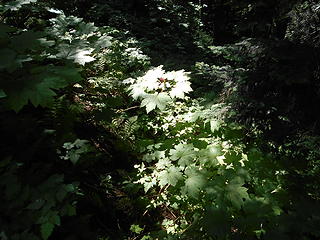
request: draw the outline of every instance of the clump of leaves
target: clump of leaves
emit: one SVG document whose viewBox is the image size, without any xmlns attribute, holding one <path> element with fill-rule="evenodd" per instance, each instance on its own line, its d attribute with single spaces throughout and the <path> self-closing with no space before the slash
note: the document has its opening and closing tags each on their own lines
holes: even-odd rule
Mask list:
<svg viewBox="0 0 320 240">
<path fill-rule="evenodd" d="M 1 45 L 0 54 L 6 57 L 0 59 L 0 74 L 5 81 L 2 81 L 0 85 L 1 99 L 9 109 L 18 111 L 30 101 L 34 107 L 40 106 L 45 107 L 51 106 L 58 90 L 74 84 L 82 80 L 80 73 L 81 69 L 79 65 L 83 65 L 94 60 L 93 53 L 109 46 L 111 37 L 101 33 L 92 23 L 86 23 L 80 18 L 72 16 L 67 17 L 60 11 L 49 9 L 50 12 L 59 15 L 50 20 L 51 26 L 47 29 L 36 30 L 30 29 L 20 29 L 4 22 L 0 25 Z M 32 1 L 24 1 L 24 5 Z M 21 0 L 18 4 L 22 4 Z"/>
<path fill-rule="evenodd" d="M 67 142 L 63 144 L 63 149 L 65 153 L 66 154 L 62 154 L 62 151 L 60 150 L 57 152 L 60 154 L 60 158 L 64 160 L 69 160 L 74 164 L 76 164 L 79 160 L 82 154 L 85 154 L 91 152 L 93 149 L 88 140 L 85 140 L 77 139 L 73 142 Z"/>
<path fill-rule="evenodd" d="M 128 88 L 129 94 L 132 98 L 136 100 L 141 99 L 141 107 L 146 107 L 147 114 L 148 113 L 156 109 L 165 110 L 167 105 L 171 102 L 176 99 L 186 99 L 186 94 L 192 91 L 191 84 L 189 81 L 189 78 L 187 74 L 184 70 L 176 71 L 166 72 L 161 68 L 164 66 L 160 66 L 147 71 L 145 75 L 136 79 L 130 78 L 124 81 L 125 84 L 131 84 Z"/>
</svg>

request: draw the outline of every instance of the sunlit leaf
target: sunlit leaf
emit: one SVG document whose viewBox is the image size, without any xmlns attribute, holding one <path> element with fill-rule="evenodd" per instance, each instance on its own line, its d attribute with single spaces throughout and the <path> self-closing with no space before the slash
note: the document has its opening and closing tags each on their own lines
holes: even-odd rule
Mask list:
<svg viewBox="0 0 320 240">
<path fill-rule="evenodd" d="M 179 160 L 178 162 L 180 166 L 186 166 L 193 161 L 196 156 L 193 145 L 191 144 L 179 144 L 175 146 L 175 148 L 170 150 L 169 155 L 170 153 L 170 158 L 174 161 Z"/>
<path fill-rule="evenodd" d="M 148 113 L 157 108 L 161 110 L 163 110 L 165 109 L 167 105 L 171 100 L 170 96 L 166 93 L 162 93 L 164 92 L 160 93 L 149 94 L 145 96 L 141 103 L 141 107 L 146 107 L 146 109 L 147 113 Z"/>
<path fill-rule="evenodd" d="M 87 35 L 94 32 L 99 28 L 95 27 L 93 23 L 90 23 L 80 22 L 78 27 L 79 29 L 79 34 L 82 35 Z"/>
<path fill-rule="evenodd" d="M 185 185 L 181 188 L 181 192 L 182 194 L 186 194 L 191 197 L 196 198 L 199 196 L 200 190 L 205 186 L 206 182 L 205 176 L 199 172 L 191 170 L 188 174 L 187 172 L 188 177 L 185 181 Z"/>
<path fill-rule="evenodd" d="M 158 179 L 159 177 L 159 182 L 160 186 L 164 186 L 167 184 L 171 184 L 169 185 L 175 186 L 180 179 L 182 178 L 182 174 L 179 168 L 172 166 L 166 170 L 161 171 L 159 174 Z"/>
<path fill-rule="evenodd" d="M 148 94 L 145 92 L 145 88 L 139 84 L 134 84 L 136 85 L 132 85 L 129 89 L 131 90 L 130 95 L 131 95 L 133 99 L 137 100 L 138 98 L 146 96 Z"/>
<path fill-rule="evenodd" d="M 134 224 L 130 226 L 130 231 L 131 231 L 137 234 L 140 234 L 144 229 L 139 226 L 139 225 Z"/>
<path fill-rule="evenodd" d="M 184 81 L 182 82 L 177 82 L 176 84 L 169 93 L 172 98 L 179 98 L 183 99 L 185 98 L 185 94 L 192 91 L 191 84 L 190 82 Z"/>
<path fill-rule="evenodd" d="M 95 60 L 95 58 L 91 57 L 90 54 L 91 54 L 93 50 L 91 49 L 83 49 L 79 48 L 76 46 L 71 46 L 67 44 L 60 44 L 59 47 L 59 51 L 57 55 L 56 53 L 56 57 L 62 59 L 68 59 L 72 60 L 76 63 L 80 64 L 81 65 L 86 65 L 84 64 Z"/>
<path fill-rule="evenodd" d="M 112 44 L 111 39 L 112 41 L 112 37 L 107 35 L 104 35 L 100 37 L 99 38 L 95 43 L 95 47 L 96 49 L 107 48 L 111 46 Z"/>
<path fill-rule="evenodd" d="M 215 131 L 219 130 L 219 129 L 221 125 L 221 121 L 217 120 L 211 120 L 210 122 L 210 126 L 211 132 L 215 132 Z"/>
</svg>

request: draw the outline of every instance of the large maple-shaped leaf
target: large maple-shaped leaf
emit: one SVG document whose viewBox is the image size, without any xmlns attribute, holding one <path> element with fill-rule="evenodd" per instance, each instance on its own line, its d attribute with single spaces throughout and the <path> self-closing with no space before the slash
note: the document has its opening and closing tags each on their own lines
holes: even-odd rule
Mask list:
<svg viewBox="0 0 320 240">
<path fill-rule="evenodd" d="M 141 107 L 146 107 L 146 109 L 147 113 L 148 113 L 157 108 L 161 110 L 163 110 L 165 109 L 167 105 L 171 100 L 170 96 L 166 93 L 162 93 L 147 94 L 144 98 L 141 103 Z"/>
<path fill-rule="evenodd" d="M 44 240 L 47 240 L 52 233 L 54 228 L 54 224 L 53 224 L 49 222 L 42 224 L 40 228 L 41 235 Z"/>
<path fill-rule="evenodd" d="M 240 209 L 243 204 L 245 199 L 249 199 L 249 196 L 247 192 L 248 189 L 244 187 L 243 186 L 244 182 L 240 177 L 236 177 L 227 184 L 225 190 L 226 198 L 238 209 Z"/>
<path fill-rule="evenodd" d="M 222 154 L 222 149 L 220 145 L 214 144 L 213 145 L 209 145 L 206 149 L 203 149 L 198 152 L 199 157 L 202 164 L 206 164 L 210 166 L 217 166 L 220 162 L 221 164 L 221 158 L 223 158 Z"/>
<path fill-rule="evenodd" d="M 190 82 L 186 81 L 180 81 L 182 82 L 177 82 L 176 84 L 169 93 L 172 98 L 179 98 L 183 99 L 185 98 L 185 94 L 192 91 L 191 84 Z"/>
<path fill-rule="evenodd" d="M 18 112 L 23 106 L 27 104 L 29 100 L 35 107 L 40 105 L 44 107 L 48 106 L 53 102 L 53 98 L 56 94 L 53 90 L 65 87 L 70 83 L 74 83 L 82 79 L 76 68 L 66 66 L 66 67 L 51 66 L 49 65 L 47 66 L 39 67 L 31 69 L 28 73 L 28 76 L 24 76 L 19 79 L 15 80 L 14 84 L 7 84 L 2 87 L 7 95 L 7 103 L 10 107 L 12 109 Z"/>
<path fill-rule="evenodd" d="M 79 31 L 78 34 L 81 35 L 88 35 L 96 31 L 97 31 L 98 28 L 92 23 L 90 23 L 80 22 L 78 26 Z"/>
<path fill-rule="evenodd" d="M 158 179 L 159 177 L 159 182 L 160 186 L 164 186 L 167 184 L 171 184 L 169 185 L 175 186 L 180 179 L 182 179 L 182 174 L 179 168 L 177 167 L 172 166 L 166 170 L 161 171 L 159 174 Z"/>
<path fill-rule="evenodd" d="M 76 63 L 80 64 L 81 65 L 86 65 L 84 64 L 95 60 L 95 58 L 91 57 L 90 54 L 91 54 L 93 50 L 91 49 L 86 49 L 80 48 L 77 46 L 71 46 L 67 44 L 60 44 L 58 48 L 59 48 L 59 51 L 57 55 L 56 53 L 56 57 L 62 59 L 68 59 L 72 60 Z"/>
<path fill-rule="evenodd" d="M 130 96 L 131 95 L 133 99 L 137 100 L 138 98 L 146 96 L 148 94 L 145 92 L 145 88 L 140 84 L 134 84 L 129 87 L 130 92 Z"/>
<path fill-rule="evenodd" d="M 182 194 L 186 194 L 191 197 L 196 198 L 198 197 L 200 192 L 204 187 L 207 181 L 206 180 L 205 176 L 200 172 L 193 169 L 187 169 L 186 171 L 186 175 L 189 177 L 185 180 L 185 185 L 181 188 L 181 192 Z"/>
<path fill-rule="evenodd" d="M 94 44 L 96 49 L 107 48 L 111 46 L 112 44 L 111 39 L 112 41 L 112 37 L 107 35 L 102 35 Z"/>
<path fill-rule="evenodd" d="M 179 144 L 175 146 L 175 149 L 171 149 L 169 153 L 170 154 L 170 158 L 174 161 L 179 160 L 178 162 L 180 166 L 186 166 L 191 163 L 196 156 L 196 153 L 192 144 Z"/>
<path fill-rule="evenodd" d="M 65 33 L 69 31 L 70 27 L 74 28 L 76 26 L 83 21 L 83 20 L 84 19 L 73 16 L 65 16 L 62 11 L 62 13 L 58 13 L 59 15 L 55 18 L 49 20 L 52 24 L 48 30 L 48 34 L 52 35 L 55 37 L 66 38 L 66 34 Z"/>
</svg>

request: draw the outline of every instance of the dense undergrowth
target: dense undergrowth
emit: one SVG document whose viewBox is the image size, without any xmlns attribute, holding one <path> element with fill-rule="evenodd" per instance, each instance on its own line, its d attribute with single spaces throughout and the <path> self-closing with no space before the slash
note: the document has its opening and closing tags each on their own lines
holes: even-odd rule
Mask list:
<svg viewBox="0 0 320 240">
<path fill-rule="evenodd" d="M 149 1 L 65 1 L 17 0 L 0 3 L 0 126 L 1 132 L 0 191 L 1 197 L 0 240 L 71 239 L 144 239 L 318 239 L 320 235 L 320 191 L 319 186 L 320 162 L 320 125 L 318 115 L 320 105 L 318 29 L 320 5 L 309 1 L 267 1 L 175 1 L 154 0 Z"/>
</svg>

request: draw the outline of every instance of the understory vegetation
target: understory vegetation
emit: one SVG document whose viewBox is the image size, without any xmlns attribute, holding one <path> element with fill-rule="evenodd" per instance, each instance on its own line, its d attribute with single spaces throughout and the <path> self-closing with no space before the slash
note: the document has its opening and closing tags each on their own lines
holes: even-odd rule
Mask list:
<svg viewBox="0 0 320 240">
<path fill-rule="evenodd" d="M 84 240 L 206 240 L 261 239 L 316 240 L 320 238 L 320 26 L 320 4 L 315 1 L 293 0 L 256 0 L 201 0 L 193 1 L 171 0 L 75 0 L 69 1 L 47 0 L 5 0 L 0 3 L 0 113 L 1 149 L 0 168 L 0 240 L 45 240 L 49 239 Z"/>
</svg>

